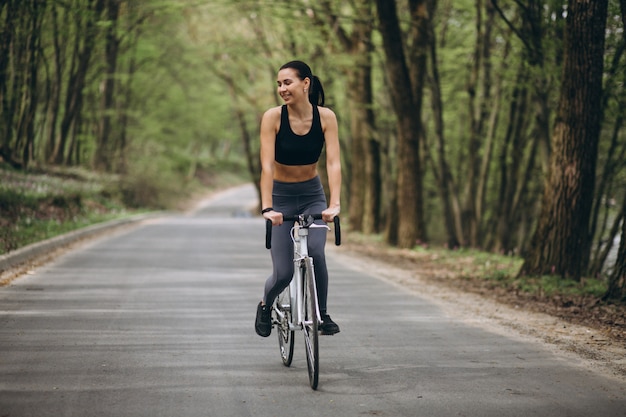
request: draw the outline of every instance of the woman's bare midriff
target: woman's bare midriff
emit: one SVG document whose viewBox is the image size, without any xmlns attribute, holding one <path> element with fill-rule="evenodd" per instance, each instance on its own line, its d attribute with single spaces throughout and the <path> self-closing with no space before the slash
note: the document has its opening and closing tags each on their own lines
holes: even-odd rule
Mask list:
<svg viewBox="0 0 626 417">
<path fill-rule="evenodd" d="M 306 165 L 301 165 L 295 166 L 285 165 L 275 162 L 274 165 L 274 172 L 273 179 L 277 181 L 286 182 L 301 182 L 309 180 L 317 176 L 317 163 Z"/>
</svg>

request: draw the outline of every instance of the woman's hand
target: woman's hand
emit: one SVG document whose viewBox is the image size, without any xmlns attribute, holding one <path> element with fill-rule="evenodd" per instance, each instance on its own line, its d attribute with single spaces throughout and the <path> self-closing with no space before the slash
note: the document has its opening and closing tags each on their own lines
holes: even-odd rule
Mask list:
<svg viewBox="0 0 626 417">
<path fill-rule="evenodd" d="M 283 222 L 283 215 L 282 213 L 272 210 L 267 212 L 263 213 L 263 217 L 267 220 L 271 221 L 273 226 L 277 226 L 282 224 Z"/>
<path fill-rule="evenodd" d="M 325 222 L 329 223 L 332 222 L 335 217 L 339 215 L 340 211 L 340 205 L 335 205 L 337 206 L 333 206 L 329 207 L 322 212 L 322 218 Z"/>
</svg>

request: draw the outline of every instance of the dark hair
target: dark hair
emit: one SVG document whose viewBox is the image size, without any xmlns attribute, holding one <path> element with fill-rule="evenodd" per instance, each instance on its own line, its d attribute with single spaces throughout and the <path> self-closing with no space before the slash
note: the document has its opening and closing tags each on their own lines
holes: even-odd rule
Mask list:
<svg viewBox="0 0 626 417">
<path fill-rule="evenodd" d="M 309 77 L 311 84 L 309 95 L 309 101 L 314 105 L 323 106 L 325 101 L 324 91 L 321 83 L 318 77 L 312 74 L 311 68 L 304 62 L 295 60 L 297 61 L 291 61 L 281 66 L 279 70 L 290 68 L 295 70 L 298 77 L 302 80 Z"/>
</svg>

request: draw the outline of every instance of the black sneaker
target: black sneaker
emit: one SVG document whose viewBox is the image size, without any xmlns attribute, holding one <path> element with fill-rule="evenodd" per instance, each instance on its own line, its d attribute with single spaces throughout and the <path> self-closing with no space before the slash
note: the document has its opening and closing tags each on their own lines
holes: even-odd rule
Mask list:
<svg viewBox="0 0 626 417">
<path fill-rule="evenodd" d="M 270 311 L 270 307 L 266 305 L 262 305 L 261 301 L 257 307 L 257 311 L 255 323 L 255 329 L 257 334 L 263 337 L 268 337 L 271 333 L 272 326 L 271 322 Z"/>
<path fill-rule="evenodd" d="M 333 335 L 340 332 L 339 326 L 334 322 L 332 320 L 329 315 L 325 314 L 323 315 L 322 316 L 322 323 L 319 328 L 322 335 Z"/>
</svg>

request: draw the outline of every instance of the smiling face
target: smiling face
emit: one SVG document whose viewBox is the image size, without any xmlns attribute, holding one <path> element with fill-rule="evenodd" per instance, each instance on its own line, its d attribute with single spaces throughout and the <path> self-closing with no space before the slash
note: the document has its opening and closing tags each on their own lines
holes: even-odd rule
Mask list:
<svg viewBox="0 0 626 417">
<path fill-rule="evenodd" d="M 299 78 L 297 70 L 290 68 L 285 68 L 278 71 L 277 82 L 277 88 L 279 94 L 286 104 L 294 104 L 301 100 L 305 100 L 308 101 L 308 92 L 310 84 L 310 80 L 308 77 L 303 80 Z"/>
</svg>

